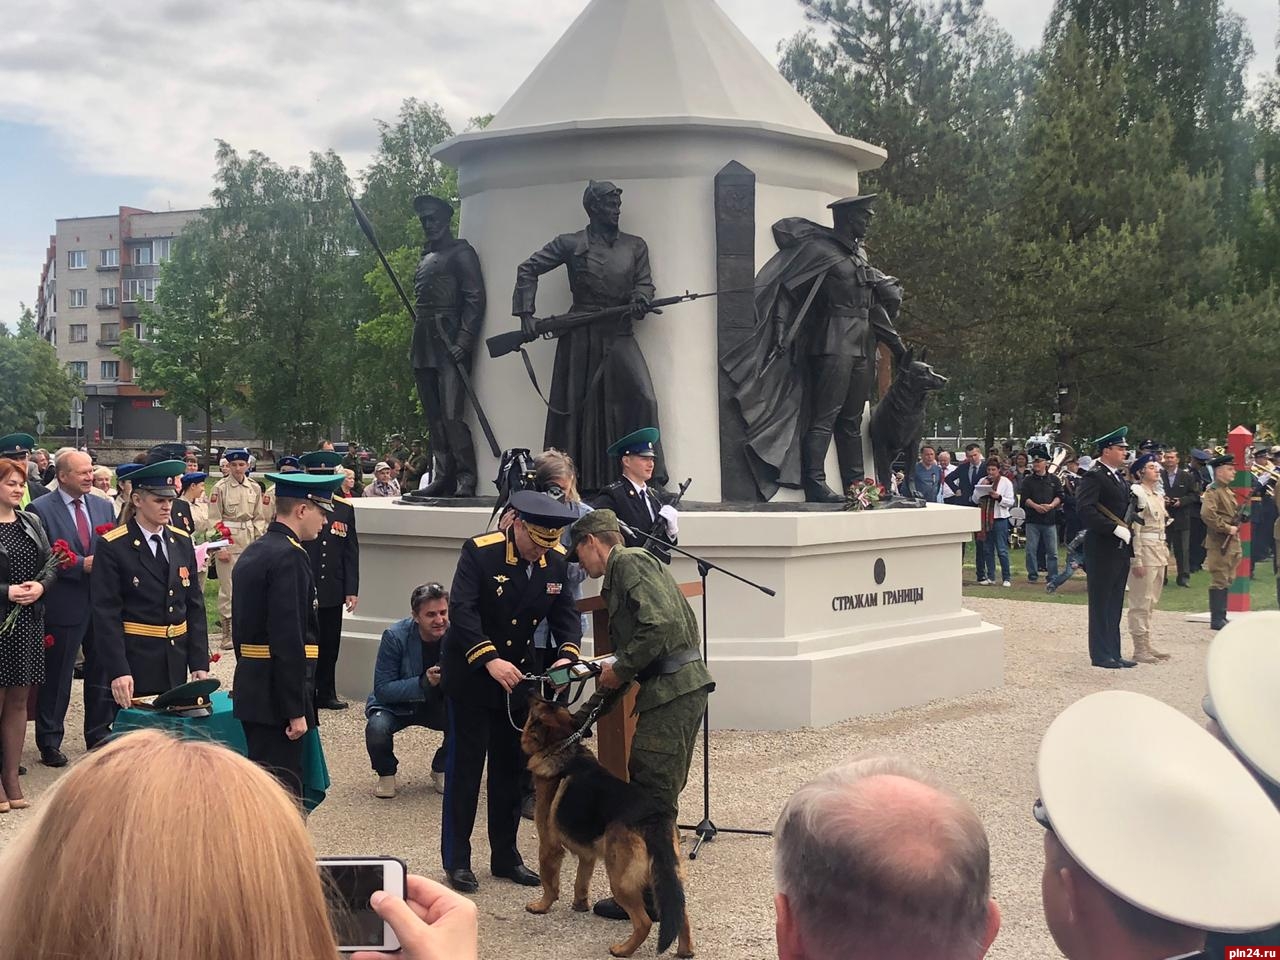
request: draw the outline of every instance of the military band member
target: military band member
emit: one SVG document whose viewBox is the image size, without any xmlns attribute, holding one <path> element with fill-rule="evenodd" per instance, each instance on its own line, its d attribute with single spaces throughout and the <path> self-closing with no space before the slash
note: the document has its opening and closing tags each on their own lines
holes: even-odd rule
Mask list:
<svg viewBox="0 0 1280 960">
<path fill-rule="evenodd" d="M 316 670 L 316 705 L 320 708 L 338 710 L 349 706 L 336 695 L 336 665 L 340 650 L 343 612 L 354 612 L 358 603 L 359 583 L 359 548 L 354 507 L 350 500 L 335 493 L 332 498 L 332 510 L 326 514 L 319 535 L 305 544 L 312 566 L 318 602 L 319 642 L 319 659 Z M 333 451 L 316 451 L 299 457 L 299 465 L 310 475 L 332 475 L 341 458 Z"/>
<path fill-rule="evenodd" d="M 316 596 L 311 564 L 303 543 L 316 539 L 332 506 L 331 496 L 341 477 L 271 473 L 277 515 L 262 537 L 248 547 L 234 568 L 233 635 L 237 660 L 234 682 L 233 714 L 244 727 L 248 758 L 270 770 L 298 799 L 302 796 L 302 737 L 317 724 L 313 691 L 318 654 Z"/>
<path fill-rule="evenodd" d="M 215 559 L 219 589 L 218 607 L 221 624 L 221 650 L 232 650 L 232 574 L 237 559 L 250 544 L 264 533 L 271 516 L 270 497 L 258 483 L 249 477 L 249 453 L 245 448 L 226 450 L 227 474 L 217 481 L 209 499 L 209 519 L 212 524 L 223 523 L 231 530 L 232 544 L 216 552 Z"/>
<path fill-rule="evenodd" d="M 616 661 L 605 666 L 598 682 L 603 691 L 618 691 L 635 681 L 640 685 L 634 709 L 638 717 L 628 761 L 629 780 L 643 790 L 647 801 L 644 813 L 676 818 L 679 796 L 686 782 L 708 695 L 715 687 L 701 654 L 698 628 L 692 610 L 669 571 L 645 550 L 625 547 L 615 513 L 601 508 L 576 521 L 571 532 L 576 556 L 590 577 L 602 577 L 601 595 L 606 601 Z M 625 920 L 627 914 L 610 898 L 595 905 L 598 915 Z M 597 702 L 595 696 L 576 715 L 581 724 Z"/>
<path fill-rule="evenodd" d="M 1134 646 L 1133 660 L 1139 663 L 1156 663 L 1169 659 L 1170 655 L 1155 649 L 1150 640 L 1152 614 L 1161 597 L 1169 559 L 1165 530 L 1169 519 L 1160 477 L 1160 457 L 1155 453 L 1146 453 L 1136 458 L 1129 471 L 1135 481 L 1130 488 L 1137 501 L 1138 511 L 1131 526 L 1133 554 L 1129 575 L 1129 630 Z"/>
<path fill-rule="evenodd" d="M 196 575 L 195 551 L 189 534 L 170 523 L 172 504 L 177 492 L 172 480 L 185 468 L 181 461 L 174 460 L 143 466 L 132 473 L 131 501 L 133 517 L 103 535 L 95 553 L 90 588 L 95 650 L 105 666 L 102 673 L 111 679 L 112 697 L 121 708 L 128 707 L 133 697 L 163 693 L 192 679 L 208 677 L 209 659 L 204 599 Z"/>
<path fill-rule="evenodd" d="M 441 846 L 443 864 L 450 886 L 467 893 L 479 888 L 471 866 L 471 842 L 482 771 L 488 761 L 488 827 L 491 874 L 524 885 L 538 885 L 538 875 L 525 866 L 515 842 L 520 815 L 520 777 L 524 764 L 519 734 L 533 686 L 522 679 L 534 666 L 533 635 L 539 624 L 548 619 L 559 665 L 578 659 L 581 626 L 568 577 L 566 552 L 560 541 L 561 530 L 577 516 L 572 509 L 545 494 L 527 490 L 514 492 L 509 501 L 517 516 L 508 529 L 475 537 L 464 544 L 450 590 L 449 628 L 442 641 L 442 682 L 446 696 L 447 746 Z"/>
<path fill-rule="evenodd" d="M 1094 441 L 1099 450 L 1096 464 L 1081 478 L 1077 499 L 1078 513 L 1086 532 L 1085 545 L 1088 597 L 1088 640 L 1092 666 L 1110 669 L 1136 666 L 1135 661 L 1121 657 L 1120 624 L 1130 563 L 1132 533 L 1125 520 L 1133 496 L 1123 472 L 1128 445 L 1126 441 L 1127 427 L 1122 427 Z"/>
<path fill-rule="evenodd" d="M 13 433 L 0 438 L 0 457 L 17 461 L 26 466 L 31 452 L 35 447 L 36 442 L 33 436 L 23 433 Z M 25 509 L 32 500 L 49 493 L 49 489 L 28 475 L 24 492 L 19 505 L 19 509 Z"/>
<path fill-rule="evenodd" d="M 674 507 L 664 503 L 657 491 L 649 485 L 654 471 L 656 445 L 659 439 L 659 430 L 649 427 L 631 433 L 612 444 L 608 450 L 610 457 L 620 461 L 622 477 L 602 490 L 592 503 L 593 508 L 606 508 L 614 511 L 618 519 L 636 531 L 654 534 L 670 543 L 677 543 L 678 513 Z M 646 537 L 624 532 L 625 546 L 648 548 L 665 562 L 670 563 L 670 551 L 655 547 Z"/>
<path fill-rule="evenodd" d="M 1202 495 L 1200 515 L 1206 529 L 1203 546 L 1206 552 L 1205 566 L 1210 575 L 1209 599 L 1212 630 L 1221 630 L 1227 622 L 1228 591 L 1236 575 L 1236 570 L 1242 556 L 1242 550 L 1239 534 L 1239 510 L 1232 484 L 1236 474 L 1234 459 L 1230 454 L 1211 458 L 1209 465 L 1213 472 L 1214 481 Z"/>
</svg>

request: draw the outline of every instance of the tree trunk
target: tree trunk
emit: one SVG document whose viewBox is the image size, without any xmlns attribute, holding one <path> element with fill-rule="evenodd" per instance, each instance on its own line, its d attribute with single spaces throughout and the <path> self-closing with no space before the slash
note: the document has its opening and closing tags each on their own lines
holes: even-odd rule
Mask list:
<svg viewBox="0 0 1280 960">
<path fill-rule="evenodd" d="M 212 476 L 214 462 L 211 454 L 213 438 L 213 426 L 212 428 L 213 417 L 211 408 L 206 407 L 204 411 L 205 415 L 205 440 L 204 453 L 206 464 L 206 471 Z"/>
<path fill-rule="evenodd" d="M 1060 354 L 1057 358 L 1058 378 L 1057 389 L 1066 388 L 1066 392 L 1057 394 L 1058 410 L 1061 416 L 1058 437 L 1059 442 L 1072 445 L 1079 452 L 1078 445 L 1075 441 L 1076 431 L 1076 419 L 1078 396 L 1074 373 L 1075 359 Z"/>
</svg>

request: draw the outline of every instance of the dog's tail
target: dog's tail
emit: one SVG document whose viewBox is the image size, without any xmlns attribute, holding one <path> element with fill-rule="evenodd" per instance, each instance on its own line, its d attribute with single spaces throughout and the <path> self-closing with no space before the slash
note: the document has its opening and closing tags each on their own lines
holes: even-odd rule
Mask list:
<svg viewBox="0 0 1280 960">
<path fill-rule="evenodd" d="M 660 918 L 659 923 L 658 954 L 663 953 L 676 939 L 685 922 L 686 901 L 684 888 L 681 881 L 675 845 L 675 823 L 670 817 L 653 817 L 644 822 L 642 833 L 652 865 L 652 880 Z"/>
</svg>

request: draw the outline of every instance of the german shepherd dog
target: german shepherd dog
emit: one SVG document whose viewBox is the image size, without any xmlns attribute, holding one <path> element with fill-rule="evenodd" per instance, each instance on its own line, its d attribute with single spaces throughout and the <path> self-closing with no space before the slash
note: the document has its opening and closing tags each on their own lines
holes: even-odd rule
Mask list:
<svg viewBox="0 0 1280 960">
<path fill-rule="evenodd" d="M 560 705 L 533 697 L 521 739 L 536 789 L 535 821 L 539 837 L 539 868 L 543 896 L 526 906 L 529 913 L 546 914 L 559 897 L 561 864 L 567 850 L 578 857 L 572 908 L 582 913 L 590 909 L 589 886 L 597 859 L 603 858 L 615 901 L 627 912 L 633 928 L 630 937 L 609 947 L 612 957 L 630 957 L 646 939 L 652 927 L 645 905 L 645 888 L 653 885 L 660 917 L 658 952 L 663 953 L 678 937 L 677 955 L 683 959 L 694 956 L 679 858 L 678 835 L 672 818 L 645 814 L 644 799 L 633 785 L 611 775 L 582 742 L 564 743 L 576 730 L 570 712 Z"/>
<path fill-rule="evenodd" d="M 923 351 L 917 360 L 910 349 L 902 359 L 890 388 L 872 410 L 870 416 L 869 433 L 874 453 L 876 481 L 889 491 L 892 477 L 892 464 L 900 453 L 905 456 L 904 473 L 909 480 L 918 457 L 928 393 L 943 389 L 948 379 L 936 373 L 926 361 L 928 351 Z"/>
</svg>

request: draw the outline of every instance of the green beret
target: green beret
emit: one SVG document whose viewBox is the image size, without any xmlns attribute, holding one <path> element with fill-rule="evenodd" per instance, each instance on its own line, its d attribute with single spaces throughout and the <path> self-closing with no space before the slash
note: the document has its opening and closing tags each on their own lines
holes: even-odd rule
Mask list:
<svg viewBox="0 0 1280 960">
<path fill-rule="evenodd" d="M 596 509 L 576 521 L 571 528 L 571 539 L 575 543 L 587 535 L 598 535 L 606 532 L 621 533 L 616 513 L 609 509 Z"/>
</svg>

